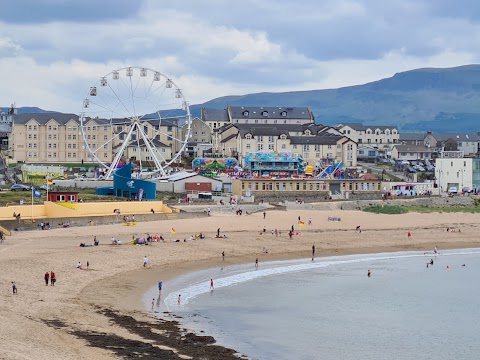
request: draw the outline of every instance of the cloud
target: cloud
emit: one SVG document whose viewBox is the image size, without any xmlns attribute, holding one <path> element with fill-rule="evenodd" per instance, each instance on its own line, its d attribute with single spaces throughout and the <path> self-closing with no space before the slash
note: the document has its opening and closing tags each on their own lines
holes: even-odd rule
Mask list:
<svg viewBox="0 0 480 360">
<path fill-rule="evenodd" d="M 480 6 L 472 0 L 468 0 L 469 10 L 448 0 L 327 0 L 323 1 L 263 0 L 226 1 L 216 0 L 174 2 L 165 0 L 133 1 L 62 1 L 58 0 L 34 1 L 21 0 L 4 4 L 0 21 L 0 74 L 4 83 L 16 85 L 0 87 L 0 96 L 8 102 L 54 110 L 78 112 L 86 92 L 99 78 L 114 69 L 126 66 L 146 66 L 162 72 L 175 79 L 191 103 L 203 102 L 218 96 L 267 91 L 281 91 L 329 88 L 359 84 L 390 76 L 397 72 L 419 67 L 441 67 L 461 65 L 480 61 L 477 49 L 480 38 Z"/>
</svg>

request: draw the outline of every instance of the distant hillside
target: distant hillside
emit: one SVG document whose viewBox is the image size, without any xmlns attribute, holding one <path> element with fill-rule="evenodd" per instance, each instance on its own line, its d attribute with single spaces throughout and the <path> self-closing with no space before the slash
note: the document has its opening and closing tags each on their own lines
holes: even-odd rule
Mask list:
<svg viewBox="0 0 480 360">
<path fill-rule="evenodd" d="M 261 93 L 238 96 L 227 96 L 211 100 L 201 105 L 210 108 L 223 108 L 228 106 L 310 106 L 318 123 L 329 124 L 340 122 L 362 122 L 370 124 L 396 124 L 404 131 L 422 131 L 431 129 L 444 132 L 463 131 L 480 131 L 480 65 L 468 65 L 459 67 L 442 69 L 426 68 L 399 73 L 389 78 L 362 85 L 334 89 L 275 93 Z"/>
<path fill-rule="evenodd" d="M 17 109 L 17 114 L 28 113 L 55 113 L 55 111 L 48 111 L 41 109 L 37 107 L 20 107 L 18 108 Z M 10 107 L 0 107 L 0 110 L 5 113 L 8 113 Z"/>
</svg>

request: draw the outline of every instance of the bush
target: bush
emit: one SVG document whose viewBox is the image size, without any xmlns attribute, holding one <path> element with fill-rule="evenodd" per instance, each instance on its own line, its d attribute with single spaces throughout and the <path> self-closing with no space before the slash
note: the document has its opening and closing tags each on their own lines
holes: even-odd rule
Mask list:
<svg viewBox="0 0 480 360">
<path fill-rule="evenodd" d="M 364 211 L 379 214 L 403 214 L 409 212 L 406 208 L 398 206 L 392 205 L 388 205 L 380 206 L 376 205 L 374 206 L 370 206 L 363 209 Z"/>
</svg>

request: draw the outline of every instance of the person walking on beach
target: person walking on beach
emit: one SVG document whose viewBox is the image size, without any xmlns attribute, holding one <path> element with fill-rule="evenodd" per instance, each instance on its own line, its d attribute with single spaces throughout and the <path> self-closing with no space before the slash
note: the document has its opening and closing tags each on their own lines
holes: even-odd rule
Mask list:
<svg viewBox="0 0 480 360">
<path fill-rule="evenodd" d="M 48 286 L 49 280 L 50 275 L 48 271 L 47 271 L 44 276 L 45 284 L 47 286 Z"/>
<path fill-rule="evenodd" d="M 210 284 L 210 290 L 212 290 L 213 292 L 214 288 L 214 284 L 213 279 L 211 279 Z"/>
<path fill-rule="evenodd" d="M 222 251 L 222 259 L 223 263 L 225 259 L 225 253 L 226 252 Z"/>
<path fill-rule="evenodd" d="M 177 304 L 180 305 L 181 303 L 181 294 L 178 295 Z"/>
<path fill-rule="evenodd" d="M 13 294 L 17 294 L 17 287 L 15 282 L 13 281 L 10 283 L 12 284 L 12 288 Z"/>
<path fill-rule="evenodd" d="M 308 220 L 308 225 L 312 225 L 312 220 L 310 217 Z"/>
<path fill-rule="evenodd" d="M 298 216 L 298 221 L 299 225 L 301 221 L 301 217 L 299 216 Z"/>
<path fill-rule="evenodd" d="M 437 254 L 437 246 L 435 246 L 434 250 L 434 254 Z"/>
<path fill-rule="evenodd" d="M 148 262 L 149 261 L 147 257 L 148 256 L 144 256 L 143 263 L 143 267 L 146 268 L 147 268 Z"/>
<path fill-rule="evenodd" d="M 258 268 L 258 258 L 256 258 L 255 263 L 255 268 Z"/>
<path fill-rule="evenodd" d="M 51 286 L 55 286 L 56 280 L 56 275 L 52 270 L 50 273 L 50 282 Z"/>
<path fill-rule="evenodd" d="M 410 239 L 411 235 L 411 233 L 409 230 L 407 234 L 408 239 Z"/>
<path fill-rule="evenodd" d="M 217 231 L 217 238 L 221 237 L 220 236 L 220 228 L 218 228 Z"/>
<path fill-rule="evenodd" d="M 315 245 L 312 245 L 312 262 L 314 260 L 315 254 Z"/>
<path fill-rule="evenodd" d="M 370 279 L 371 276 L 371 273 L 370 268 L 367 273 L 367 275 Z"/>
<path fill-rule="evenodd" d="M 151 310 L 153 313 L 154 309 L 155 303 L 155 298 L 153 298 L 151 304 Z"/>
<path fill-rule="evenodd" d="M 90 265 L 88 260 L 87 259 L 86 266 L 87 271 L 89 269 L 89 265 Z"/>
<path fill-rule="evenodd" d="M 263 219 L 267 218 L 266 217 L 266 213 L 264 210 L 263 215 Z"/>
<path fill-rule="evenodd" d="M 162 289 L 163 283 L 162 281 L 159 281 L 158 286 L 159 293 L 161 293 Z"/>
</svg>

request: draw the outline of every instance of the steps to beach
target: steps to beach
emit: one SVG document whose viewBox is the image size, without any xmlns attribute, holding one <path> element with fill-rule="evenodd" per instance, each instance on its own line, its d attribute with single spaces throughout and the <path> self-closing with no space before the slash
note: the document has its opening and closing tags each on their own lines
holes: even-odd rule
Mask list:
<svg viewBox="0 0 480 360">
<path fill-rule="evenodd" d="M 168 221 L 169 220 L 173 220 L 178 219 L 178 213 L 169 213 L 171 214 L 166 213 L 165 215 Z"/>
</svg>

